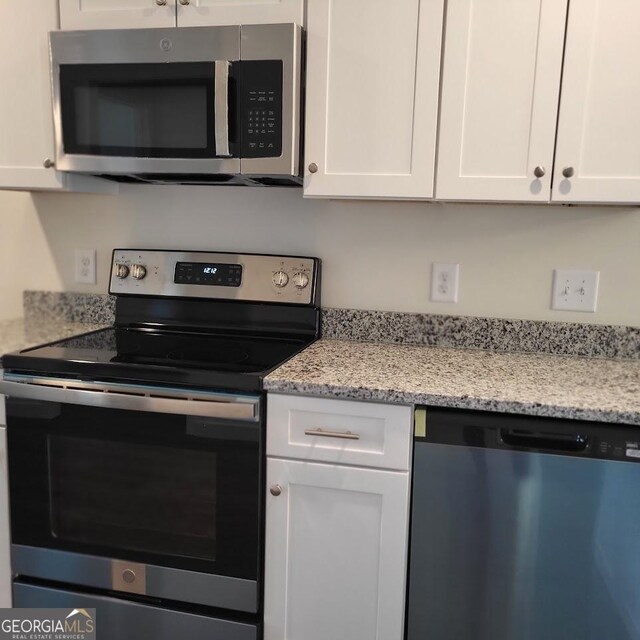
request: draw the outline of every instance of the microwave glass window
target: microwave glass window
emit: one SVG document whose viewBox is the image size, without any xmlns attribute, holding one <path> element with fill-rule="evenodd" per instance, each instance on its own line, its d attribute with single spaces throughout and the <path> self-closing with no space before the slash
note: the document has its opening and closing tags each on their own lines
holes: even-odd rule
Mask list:
<svg viewBox="0 0 640 640">
<path fill-rule="evenodd" d="M 205 86 L 184 86 L 179 88 L 158 85 L 140 86 L 115 85 L 78 86 L 74 88 L 75 109 L 77 114 L 75 136 L 79 145 L 105 147 L 111 146 L 134 149 L 156 147 L 174 149 L 207 149 L 207 92 Z"/>
<path fill-rule="evenodd" d="M 51 501 L 50 507 L 51 533 L 55 538 L 95 545 L 212 560 L 216 560 L 217 469 L 216 454 L 210 451 L 51 435 L 48 439 Z"/>
<path fill-rule="evenodd" d="M 60 65 L 60 94 L 64 151 L 68 154 L 107 156 L 163 158 L 216 158 L 215 141 L 215 65 L 211 63 L 182 63 L 146 64 L 110 64 Z"/>
</svg>

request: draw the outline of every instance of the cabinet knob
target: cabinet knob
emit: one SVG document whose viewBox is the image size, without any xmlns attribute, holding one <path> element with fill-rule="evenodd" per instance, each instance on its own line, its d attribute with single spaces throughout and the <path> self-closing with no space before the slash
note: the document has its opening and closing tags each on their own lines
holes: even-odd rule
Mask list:
<svg viewBox="0 0 640 640">
<path fill-rule="evenodd" d="M 318 170 L 318 165 L 315 163 L 311 163 L 308 168 L 309 172 L 312 173 L 316 173 Z"/>
<path fill-rule="evenodd" d="M 47 158 L 43 161 L 43 165 L 45 169 L 53 168 L 55 165 L 54 161 L 48 158 Z"/>
<path fill-rule="evenodd" d="M 282 491 L 282 487 L 277 484 L 270 487 L 270 493 L 274 496 L 278 497 L 277 496 L 281 495 Z"/>
<path fill-rule="evenodd" d="M 167 0 L 156 0 L 156 4 L 159 6 L 165 6 L 167 4 Z"/>
<path fill-rule="evenodd" d="M 180 4 L 184 6 L 186 6 L 190 4 L 190 0 L 179 0 Z"/>
<path fill-rule="evenodd" d="M 565 178 L 571 178 L 574 174 L 575 172 L 573 167 L 569 166 L 563 169 L 562 174 Z"/>
<path fill-rule="evenodd" d="M 542 166 L 536 166 L 534 170 L 534 176 L 537 178 L 543 178 L 546 172 L 544 167 Z"/>
</svg>

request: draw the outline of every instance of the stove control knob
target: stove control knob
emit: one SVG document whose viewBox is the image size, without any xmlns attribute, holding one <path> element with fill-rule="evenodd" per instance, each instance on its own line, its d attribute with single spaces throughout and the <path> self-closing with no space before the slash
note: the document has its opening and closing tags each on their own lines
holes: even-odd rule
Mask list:
<svg viewBox="0 0 640 640">
<path fill-rule="evenodd" d="M 146 267 L 142 265 L 138 264 L 134 264 L 131 268 L 131 274 L 134 279 L 140 280 L 144 279 L 147 273 Z"/>
<path fill-rule="evenodd" d="M 309 282 L 309 277 L 306 273 L 298 272 L 293 275 L 293 282 L 296 288 L 303 289 L 308 286 Z"/>
<path fill-rule="evenodd" d="M 120 279 L 125 279 L 129 274 L 129 268 L 128 266 L 124 264 L 119 263 L 115 265 L 115 276 Z"/>
<path fill-rule="evenodd" d="M 272 279 L 275 286 L 279 288 L 285 287 L 289 281 L 289 276 L 283 271 L 279 271 L 274 274 Z"/>
</svg>

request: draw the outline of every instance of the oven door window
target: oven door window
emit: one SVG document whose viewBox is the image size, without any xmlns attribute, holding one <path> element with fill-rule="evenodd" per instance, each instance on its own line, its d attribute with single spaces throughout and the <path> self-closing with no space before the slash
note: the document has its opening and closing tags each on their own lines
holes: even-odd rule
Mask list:
<svg viewBox="0 0 640 640">
<path fill-rule="evenodd" d="M 50 514 L 51 535 L 59 539 L 122 549 L 216 560 L 216 520 L 217 452 L 181 449 L 126 442 L 113 442 L 54 435 L 48 435 L 48 455 L 51 497 Z"/>
<path fill-rule="evenodd" d="M 247 423 L 230 426 L 214 419 L 86 407 L 10 399 L 8 405 L 12 527 L 13 543 L 71 551 L 256 580 L 260 542 L 261 428 Z"/>
<path fill-rule="evenodd" d="M 215 63 L 165 63 L 161 64 L 108 64 L 60 65 L 60 93 L 62 120 L 63 146 L 66 154 L 130 157 L 169 158 L 217 158 L 215 143 Z M 233 156 L 235 145 L 235 127 L 232 117 L 229 121 L 230 151 Z M 229 88 L 235 86 L 233 72 L 229 80 Z"/>
</svg>

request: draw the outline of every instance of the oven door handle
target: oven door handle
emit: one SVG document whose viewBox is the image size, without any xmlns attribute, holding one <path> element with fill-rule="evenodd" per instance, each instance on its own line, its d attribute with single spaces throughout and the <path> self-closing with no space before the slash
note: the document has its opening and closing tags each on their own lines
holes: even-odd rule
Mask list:
<svg viewBox="0 0 640 640">
<path fill-rule="evenodd" d="M 230 62 L 217 60 L 214 64 L 215 68 L 214 89 L 214 120 L 215 152 L 216 157 L 230 157 L 229 140 L 229 80 Z"/>
<path fill-rule="evenodd" d="M 11 397 L 113 409 L 193 416 L 199 416 L 257 423 L 260 419 L 260 397 L 157 388 L 120 384 L 85 383 L 80 381 L 56 379 L 38 379 L 38 382 L 11 381 L 6 373 L 4 380 L 0 381 L 0 394 Z"/>
</svg>

